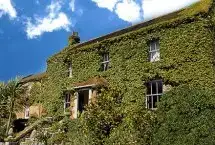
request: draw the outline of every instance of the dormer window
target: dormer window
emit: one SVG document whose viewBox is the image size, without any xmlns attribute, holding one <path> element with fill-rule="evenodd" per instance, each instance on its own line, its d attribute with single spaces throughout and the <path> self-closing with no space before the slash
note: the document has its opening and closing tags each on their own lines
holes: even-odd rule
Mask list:
<svg viewBox="0 0 215 145">
<path fill-rule="evenodd" d="M 149 44 L 149 48 L 150 46 L 149 51 L 149 61 L 151 62 L 155 62 L 160 60 L 160 51 L 159 40 L 151 40 Z"/>
<path fill-rule="evenodd" d="M 105 53 L 103 54 L 102 55 L 102 63 L 101 61 L 102 65 L 102 71 L 104 71 L 108 70 L 109 66 L 109 61 L 110 63 L 109 58 L 109 53 Z"/>
<path fill-rule="evenodd" d="M 72 62 L 69 62 L 68 65 L 68 77 L 70 77 L 71 79 L 72 75 Z"/>
</svg>

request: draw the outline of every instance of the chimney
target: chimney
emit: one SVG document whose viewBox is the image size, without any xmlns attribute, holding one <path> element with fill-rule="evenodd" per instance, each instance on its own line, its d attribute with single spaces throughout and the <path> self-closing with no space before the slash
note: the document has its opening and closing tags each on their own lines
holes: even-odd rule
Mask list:
<svg viewBox="0 0 215 145">
<path fill-rule="evenodd" d="M 80 37 L 78 36 L 78 32 L 74 32 L 74 30 L 72 34 L 69 38 L 69 46 L 71 46 L 75 44 L 80 43 Z"/>
</svg>

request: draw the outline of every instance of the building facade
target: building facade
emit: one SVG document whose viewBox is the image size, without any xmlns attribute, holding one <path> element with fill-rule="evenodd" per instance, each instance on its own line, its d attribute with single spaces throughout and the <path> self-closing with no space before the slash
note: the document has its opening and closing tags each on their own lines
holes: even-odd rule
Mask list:
<svg viewBox="0 0 215 145">
<path fill-rule="evenodd" d="M 125 102 L 132 102 L 136 100 L 142 100 L 148 109 L 156 109 L 162 95 L 164 93 L 173 87 L 185 84 L 196 85 L 204 87 L 213 87 L 215 82 L 214 69 L 214 23 L 214 2 L 211 0 L 203 0 L 187 8 L 150 21 L 141 23 L 106 35 L 83 43 L 79 43 L 80 40 L 76 33 L 69 38 L 69 45 L 60 52 L 47 60 L 47 69 L 46 73 L 48 77 L 44 84 L 46 100 L 43 104 L 45 105 L 49 115 L 60 114 L 68 112 L 71 114 L 71 118 L 75 118 L 84 110 L 86 105 L 90 103 L 91 100 L 97 96 L 99 89 L 104 87 L 109 88 L 115 88 L 123 92 Z"/>
<path fill-rule="evenodd" d="M 46 112 L 42 105 L 38 103 L 32 104 L 30 101 L 26 101 L 26 103 L 22 110 L 20 110 L 15 113 L 16 115 L 16 119 L 29 119 L 30 117 L 34 117 L 39 118 L 46 114 Z M 30 100 L 32 94 L 32 88 L 33 90 L 35 86 L 39 86 L 40 87 L 42 83 L 46 76 L 45 73 L 40 73 L 42 74 L 30 75 L 21 79 L 19 83 L 21 85 L 26 88 L 26 90 L 25 94 L 24 94 L 27 99 L 28 100 Z"/>
</svg>

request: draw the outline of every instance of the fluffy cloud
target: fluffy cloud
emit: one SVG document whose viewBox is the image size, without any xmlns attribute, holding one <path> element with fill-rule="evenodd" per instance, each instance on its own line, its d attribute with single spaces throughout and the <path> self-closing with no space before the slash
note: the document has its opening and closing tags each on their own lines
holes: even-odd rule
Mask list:
<svg viewBox="0 0 215 145">
<path fill-rule="evenodd" d="M 128 22 L 130 22 L 134 23 L 140 21 L 142 16 L 141 15 L 141 9 L 140 5 L 139 5 L 132 0 L 123 0 L 123 1 L 117 4 L 116 7 L 115 13 L 119 16 L 118 17 Z"/>
<path fill-rule="evenodd" d="M 64 13 L 60 11 L 62 7 L 60 2 L 52 2 L 51 5 L 47 6 L 46 10 L 48 13 L 49 14 L 45 17 L 35 17 L 35 23 L 33 24 L 31 19 L 28 19 L 26 28 L 26 32 L 29 39 L 37 38 L 39 36 L 46 32 L 52 32 L 58 30 L 63 29 L 67 31 L 69 31 L 69 28 L 71 24 L 71 22 L 65 13 Z"/>
<path fill-rule="evenodd" d="M 143 0 L 142 8 L 144 12 L 144 16 L 143 14 L 144 20 L 148 20 L 165 14 L 178 10 L 191 4 L 200 0 L 180 0 L 176 1 L 170 0 Z"/>
<path fill-rule="evenodd" d="M 136 0 L 91 0 L 96 3 L 98 7 L 105 8 L 117 14 L 119 18 L 123 19 L 125 21 L 133 23 L 141 20 L 142 15 L 141 14 L 141 6 L 134 1 Z"/>
<path fill-rule="evenodd" d="M 164 15 L 171 12 L 178 10 L 195 2 L 200 1 L 198 0 L 180 0 L 176 1 L 172 0 L 91 0 L 94 2 L 99 6 L 97 7 L 105 8 L 117 14 L 119 18 L 123 20 L 128 22 L 135 23 L 142 20 L 146 21 L 159 16 Z M 141 1 L 141 5 L 140 3 L 139 5 L 137 1 Z"/>
<path fill-rule="evenodd" d="M 111 11 L 115 10 L 114 9 L 114 8 L 119 1 L 122 1 L 120 0 L 91 0 L 94 2 L 99 6 L 97 7 L 106 8 Z"/>
<path fill-rule="evenodd" d="M 71 0 L 69 4 L 69 6 L 74 13 L 75 10 L 75 0 Z"/>
<path fill-rule="evenodd" d="M 0 17 L 5 14 L 8 14 L 9 15 L 11 19 L 16 18 L 17 14 L 17 13 L 11 2 L 11 0 L 0 0 Z"/>
</svg>

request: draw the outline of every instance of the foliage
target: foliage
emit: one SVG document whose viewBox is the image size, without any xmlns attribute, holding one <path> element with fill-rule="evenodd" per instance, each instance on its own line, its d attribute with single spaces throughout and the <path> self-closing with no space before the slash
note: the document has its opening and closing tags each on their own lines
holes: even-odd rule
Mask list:
<svg viewBox="0 0 215 145">
<path fill-rule="evenodd" d="M 186 86 L 176 88 L 176 89 L 172 90 L 163 96 L 158 108 L 157 113 L 157 120 L 158 118 L 157 127 L 159 127 L 155 130 L 154 139 L 154 144 L 165 145 L 179 145 L 184 144 L 182 145 L 199 144 L 214 144 L 215 140 L 215 130 L 214 126 L 215 118 L 215 114 L 214 110 L 215 106 L 215 90 L 211 90 L 198 87 L 192 87 L 186 85 Z"/>
<path fill-rule="evenodd" d="M 5 85 L 4 83 L 0 83 L 0 91 L 2 95 L 0 95 L 0 141 L 2 141 L 5 136 L 6 126 L 7 122 L 9 115 L 8 117 L 9 113 L 8 98 L 8 96 L 7 98 L 4 94 L 3 96 L 3 91 L 4 91 L 6 86 Z"/>
<path fill-rule="evenodd" d="M 170 85 L 173 87 L 184 84 L 200 86 L 208 88 L 212 88 L 215 84 L 214 67 L 214 30 L 211 26 L 215 24 L 211 20 L 215 17 L 213 13 L 208 12 L 211 0 L 203 0 L 201 5 L 192 6 L 186 13 L 181 13 L 183 18 L 160 21 L 131 32 L 119 36 L 101 40 L 96 43 L 86 43 L 89 45 L 80 44 L 70 45 L 57 54 L 50 58 L 47 62 L 47 74 L 48 78 L 42 84 L 43 91 L 39 94 L 40 101 L 46 109 L 49 116 L 60 116 L 63 111 L 63 92 L 66 90 L 72 90 L 75 83 L 85 81 L 96 76 L 101 76 L 107 80 L 110 88 L 119 92 L 123 92 L 121 103 L 117 104 L 113 94 L 107 94 L 103 97 L 99 95 L 97 104 L 91 104 L 88 109 L 79 119 L 71 121 L 71 125 L 67 127 L 72 129 L 67 133 L 72 139 L 73 144 L 94 144 L 98 143 L 107 144 L 136 144 L 140 143 L 147 144 L 151 144 L 152 140 L 151 138 L 153 125 L 156 115 L 152 112 L 145 110 L 145 92 L 146 88 L 144 84 L 150 80 L 161 79 L 165 85 Z M 159 39 L 161 60 L 157 62 L 152 63 L 148 61 L 148 43 L 154 39 Z M 110 69 L 103 72 L 100 69 L 101 62 L 100 62 L 103 52 L 109 52 L 110 58 Z M 73 78 L 68 77 L 68 66 L 67 62 L 72 62 Z M 78 132 L 81 136 L 76 136 Z M 196 11 L 196 7 L 200 9 Z"/>
<path fill-rule="evenodd" d="M 45 99 L 43 95 L 44 93 L 42 92 L 45 92 L 44 88 L 40 82 L 34 82 L 36 83 L 32 84 L 32 88 L 30 90 L 29 95 L 30 93 L 29 100 L 30 104 L 38 104 L 42 101 L 45 101 L 42 99 Z"/>
<path fill-rule="evenodd" d="M 82 116 L 83 118 L 82 122 L 85 127 L 84 130 L 86 132 L 91 136 L 92 144 L 101 144 L 106 140 L 104 139 L 108 138 L 113 128 L 117 127 L 122 121 L 123 115 L 121 110 L 122 104 L 122 94 L 119 92 L 115 90 L 108 90 L 108 92 L 104 91 L 100 94 L 96 100 L 89 105 L 86 111 Z"/>
<path fill-rule="evenodd" d="M 26 103 L 26 99 L 27 99 L 25 94 L 26 88 L 20 85 L 19 83 L 19 79 L 17 78 L 13 79 L 15 80 L 10 80 L 6 83 L 2 83 L 0 86 L 0 96 L 2 100 L 0 105 L 4 105 L 2 110 L 1 113 L 2 118 L 1 121 L 3 123 L 2 127 L 3 127 L 4 134 L 6 135 L 11 125 L 12 120 L 14 117 L 14 112 L 17 110 L 22 109 L 24 104 Z M 7 125 L 7 127 L 5 129 L 6 123 Z M 3 120 L 7 120 L 7 123 L 5 121 Z M 6 134 L 5 133 L 6 131 Z"/>
<path fill-rule="evenodd" d="M 118 126 L 112 130 L 112 131 L 109 138 L 107 139 L 106 140 L 105 144 L 110 145 L 114 144 L 119 145 L 123 144 L 124 145 L 142 145 L 142 144 L 146 145 L 150 145 L 152 142 L 153 125 L 155 121 L 156 117 L 156 116 L 152 111 L 148 110 L 145 109 L 143 105 L 142 107 L 135 108 L 134 110 L 130 111 L 130 113 L 126 114 L 126 116 Z"/>
<path fill-rule="evenodd" d="M 214 64 L 213 35 L 211 32 L 209 19 L 204 17 L 196 16 L 194 21 L 191 17 L 189 21 L 184 19 L 180 22 L 173 22 L 161 25 L 153 25 L 122 35 L 77 48 L 73 48 L 73 46 L 68 47 L 48 60 L 47 75 L 49 76 L 43 84 L 45 92 L 43 94 L 43 98 L 45 98 L 42 102 L 46 108 L 49 115 L 60 115 L 63 111 L 63 100 L 62 96 L 64 90 L 73 89 L 73 83 L 85 81 L 96 76 L 101 76 L 107 79 L 110 87 L 113 88 L 117 87 L 120 91 L 125 92 L 123 101 L 128 103 L 133 100 L 142 98 L 145 94 L 145 88 L 144 83 L 150 80 L 159 78 L 163 80 L 164 84 L 175 86 L 182 84 L 193 84 L 210 87 L 214 86 Z M 161 60 L 153 63 L 148 62 L 148 41 L 159 37 L 160 46 Z M 101 54 L 108 51 L 109 52 L 110 58 L 110 69 L 104 72 L 100 71 L 100 66 Z M 73 72 L 73 77 L 69 79 L 68 74 L 67 60 L 68 61 L 72 62 Z"/>
<path fill-rule="evenodd" d="M 60 121 L 56 121 L 48 130 L 49 134 L 52 134 L 48 141 L 51 145 L 52 143 L 59 144 L 62 142 L 77 145 L 83 144 L 88 145 L 96 144 L 94 145 L 105 144 L 109 145 L 114 144 L 135 144 L 139 143 L 150 144 L 151 142 L 152 131 L 152 127 L 155 117 L 155 116 L 151 111 L 147 110 L 142 106 L 135 108 L 129 112 L 124 112 L 122 98 L 123 94 L 118 91 L 108 89 L 110 90 L 102 90 L 100 94 L 97 99 L 93 101 L 81 115 L 78 119 L 72 120 L 67 117 Z M 38 132 L 43 132 L 42 130 Z"/>
</svg>

